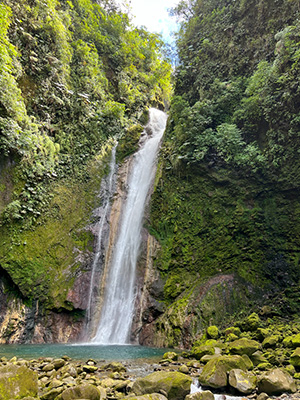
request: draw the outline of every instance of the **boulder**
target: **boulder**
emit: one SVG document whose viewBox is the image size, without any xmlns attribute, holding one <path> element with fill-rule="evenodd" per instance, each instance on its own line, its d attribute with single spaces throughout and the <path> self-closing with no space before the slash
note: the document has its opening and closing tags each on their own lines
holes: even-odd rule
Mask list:
<svg viewBox="0 0 300 400">
<path fill-rule="evenodd" d="M 227 373 L 232 369 L 241 369 L 245 371 L 248 369 L 244 360 L 241 356 L 237 355 L 228 355 L 226 356 L 220 356 L 213 359 L 208 362 L 204 367 L 199 377 L 199 381 L 201 385 L 210 387 L 215 388 L 223 388 L 227 386 Z"/>
<path fill-rule="evenodd" d="M 256 388 L 257 378 L 254 374 L 238 369 L 232 369 L 229 373 L 229 385 L 234 388 L 240 392 L 244 394 L 248 394 L 252 393 L 255 389 Z"/>
<path fill-rule="evenodd" d="M 243 339 L 239 339 L 232 342 L 228 345 L 228 348 L 231 354 L 236 354 L 241 355 L 245 354 L 249 356 L 250 356 L 258 350 L 259 350 L 261 346 L 260 343 L 254 340 L 249 339 L 245 338 L 241 338 Z"/>
<path fill-rule="evenodd" d="M 213 346 L 201 345 L 203 346 L 194 347 L 192 350 L 191 354 L 198 360 L 199 360 L 205 355 L 213 355 L 215 354 L 215 350 Z"/>
<path fill-rule="evenodd" d="M 268 362 L 263 362 L 259 364 L 258 363 L 257 368 L 258 370 L 263 371 L 272 369 L 272 364 L 271 364 Z"/>
<path fill-rule="evenodd" d="M 61 359 L 57 359 L 53 360 L 52 364 L 53 364 L 55 369 L 57 370 L 64 366 L 66 362 L 65 360 Z"/>
<path fill-rule="evenodd" d="M 291 339 L 292 347 L 295 348 L 300 347 L 300 332 L 299 334 L 293 335 Z"/>
<path fill-rule="evenodd" d="M 186 374 L 190 373 L 189 372 L 189 367 L 188 369 L 187 365 L 184 364 L 179 367 L 179 372 Z"/>
<path fill-rule="evenodd" d="M 243 322 L 243 330 L 246 331 L 254 331 L 258 329 L 261 323 L 260 317 L 256 313 L 252 313 L 251 315 L 246 318 Z"/>
<path fill-rule="evenodd" d="M 197 392 L 190 394 L 185 397 L 185 400 L 214 400 L 214 396 L 212 392 L 210 391 L 200 391 L 202 392 Z"/>
<path fill-rule="evenodd" d="M 268 337 L 266 337 L 263 341 L 262 346 L 265 348 L 275 348 L 278 342 L 279 343 L 281 339 L 281 336 L 279 335 L 272 335 Z"/>
<path fill-rule="evenodd" d="M 178 360 L 178 354 L 174 352 L 166 352 L 165 354 L 164 352 L 163 359 L 164 360 L 166 359 L 175 361 Z"/>
<path fill-rule="evenodd" d="M 207 329 L 207 336 L 212 339 L 217 339 L 219 336 L 219 331 L 217 327 L 215 326 L 209 326 Z"/>
<path fill-rule="evenodd" d="M 195 360 L 191 360 L 193 361 L 189 361 L 187 364 L 188 367 L 197 369 L 201 368 L 201 364 L 197 361 Z"/>
<path fill-rule="evenodd" d="M 77 399 L 96 400 L 100 400 L 100 391 L 94 386 L 90 384 L 86 383 L 87 384 L 83 384 L 66 389 L 62 392 L 60 396 L 57 397 L 57 400 L 73 400 Z"/>
<path fill-rule="evenodd" d="M 136 395 L 142 395 L 146 394 L 157 393 L 163 391 L 167 394 L 168 400 L 182 400 L 186 395 L 190 393 L 190 387 L 193 379 L 186 375 L 179 372 L 175 372 L 157 371 L 143 378 L 139 378 L 135 381 L 133 385 L 132 390 Z"/>
<path fill-rule="evenodd" d="M 57 398 L 63 391 L 64 390 L 63 387 L 58 387 L 51 389 L 45 393 L 39 398 L 42 400 L 53 400 Z"/>
<path fill-rule="evenodd" d="M 86 365 L 88 364 L 82 366 L 83 370 L 84 371 L 88 373 L 93 373 L 97 371 L 98 370 L 97 366 L 93 365 Z"/>
<path fill-rule="evenodd" d="M 203 355 L 205 356 L 201 357 L 200 362 L 204 364 L 205 364 L 209 361 L 215 358 L 217 358 L 220 356 L 218 355 L 214 354 L 216 355 Z"/>
<path fill-rule="evenodd" d="M 296 372 L 295 367 L 293 365 L 289 364 L 290 365 L 287 365 L 283 368 L 292 376 L 294 376 Z"/>
<path fill-rule="evenodd" d="M 51 363 L 49 363 L 45 365 L 42 369 L 44 372 L 48 372 L 54 370 L 54 365 Z"/>
<path fill-rule="evenodd" d="M 290 360 L 290 364 L 295 367 L 300 367 L 300 347 L 298 347 L 291 355 Z"/>
<path fill-rule="evenodd" d="M 262 341 L 269 336 L 273 335 L 272 334 L 271 330 L 270 329 L 262 328 L 258 328 L 257 331 L 257 338 L 261 341 Z"/>
<path fill-rule="evenodd" d="M 269 399 L 269 396 L 265 393 L 261 393 L 257 396 L 256 400 L 265 400 Z"/>
<path fill-rule="evenodd" d="M 259 365 L 260 364 L 268 362 L 266 358 L 261 351 L 257 351 L 253 353 L 250 358 L 254 365 L 255 366 Z"/>
<path fill-rule="evenodd" d="M 249 357 L 245 354 L 244 355 L 243 353 L 242 358 L 245 364 L 246 369 L 248 370 L 252 370 L 254 366 L 253 363 Z"/>
<path fill-rule="evenodd" d="M 233 333 L 229 333 L 226 337 L 226 342 L 231 342 L 237 340 L 238 340 L 239 337 Z"/>
<path fill-rule="evenodd" d="M 26 397 L 37 397 L 38 389 L 38 378 L 37 374 L 25 366 L 19 366 L 10 364 L 0 368 L 0 400 L 13 399 L 20 399 Z"/>
<path fill-rule="evenodd" d="M 112 362 L 102 367 L 107 370 L 111 370 L 115 372 L 126 372 L 126 368 L 122 363 L 118 362 Z"/>
<path fill-rule="evenodd" d="M 293 336 L 288 336 L 284 338 L 282 342 L 283 346 L 288 348 L 292 348 L 293 346 L 293 342 L 292 344 L 293 338 Z"/>
<path fill-rule="evenodd" d="M 167 400 L 167 399 L 164 395 L 157 393 L 154 393 L 150 394 L 146 394 L 138 396 L 130 396 L 121 398 L 120 400 L 126 399 L 135 400 Z"/>
<path fill-rule="evenodd" d="M 232 334 L 233 335 L 237 336 L 238 337 L 240 336 L 241 332 L 240 328 L 238 327 L 228 327 L 230 328 L 226 328 L 224 332 L 226 337 L 227 337 Z"/>
<path fill-rule="evenodd" d="M 293 394 L 296 390 L 296 385 L 293 378 L 289 374 L 289 373 L 282 369 L 277 368 L 270 371 L 268 371 L 261 375 L 258 380 L 258 388 L 259 392 L 263 392 L 269 395 L 279 395 L 286 392 L 290 393 L 291 391 Z"/>
</svg>

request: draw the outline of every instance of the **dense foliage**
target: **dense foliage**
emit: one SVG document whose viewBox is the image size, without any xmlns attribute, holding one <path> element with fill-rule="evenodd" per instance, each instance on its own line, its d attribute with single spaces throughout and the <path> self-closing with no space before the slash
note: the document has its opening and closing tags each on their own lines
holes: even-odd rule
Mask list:
<svg viewBox="0 0 300 400">
<path fill-rule="evenodd" d="M 298 200 L 300 183 L 299 144 L 300 122 L 299 117 L 300 93 L 299 84 L 300 34 L 298 1 L 220 0 L 190 0 L 180 2 L 173 12 L 182 22 L 177 41 L 180 61 L 176 73 L 175 93 L 171 105 L 169 123 L 161 158 L 159 178 L 152 201 L 151 228 L 162 247 L 156 263 L 166 283 L 164 288 L 165 300 L 171 302 L 187 299 L 195 281 L 221 273 L 232 273 L 265 290 L 265 301 L 271 293 L 280 292 L 283 300 L 275 305 L 285 313 L 298 311 L 299 301 L 291 294 L 293 285 L 299 285 L 300 272 L 298 250 L 300 243 L 299 205 Z"/>
<path fill-rule="evenodd" d="M 109 149 L 115 138 L 119 138 L 137 124 L 146 108 L 150 106 L 164 107 L 168 104 L 171 91 L 171 65 L 164 55 L 164 45 L 159 36 L 132 25 L 127 12 L 119 7 L 113 0 L 98 1 L 88 0 L 3 0 L 0 5 L 0 210 L 0 267 L 6 270 L 25 298 L 45 300 L 49 306 L 72 308 L 65 300 L 68 291 L 80 269 L 86 267 L 87 261 L 79 263 L 76 257 L 91 248 L 91 233 L 82 230 L 90 221 L 91 214 L 96 205 L 96 197 L 108 158 Z"/>
<path fill-rule="evenodd" d="M 157 35 L 131 26 L 128 15 L 119 9 L 113 2 L 95 3 L 90 0 L 60 1 L 56 0 L 19 2 L 12 0 L 5 0 L 1 5 L 0 21 L 1 31 L 0 52 L 1 56 L 0 83 L 1 87 L 0 100 L 0 127 L 1 133 L 0 144 L 2 154 L 11 154 L 19 156 L 24 167 L 21 171 L 25 179 L 40 177 L 55 173 L 61 175 L 86 161 L 90 155 L 96 154 L 107 139 L 112 136 L 121 135 L 131 118 L 136 118 L 148 104 L 164 105 L 170 95 L 170 65 L 161 55 L 162 42 Z"/>
</svg>

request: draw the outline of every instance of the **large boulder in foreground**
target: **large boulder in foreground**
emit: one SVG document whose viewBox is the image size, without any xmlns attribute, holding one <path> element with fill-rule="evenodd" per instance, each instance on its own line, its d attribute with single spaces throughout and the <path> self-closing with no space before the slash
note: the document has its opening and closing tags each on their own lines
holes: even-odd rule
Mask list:
<svg viewBox="0 0 300 400">
<path fill-rule="evenodd" d="M 229 385 L 234 388 L 240 392 L 244 394 L 248 394 L 252 393 L 255 389 L 256 388 L 257 378 L 254 374 L 238 369 L 232 369 L 229 373 Z"/>
<path fill-rule="evenodd" d="M 90 384 L 80 384 L 82 385 L 75 386 L 64 390 L 57 398 L 57 400 L 74 400 L 78 399 L 95 400 L 100 400 L 101 395 L 99 390 L 94 386 Z"/>
<path fill-rule="evenodd" d="M 294 380 L 289 373 L 282 369 L 277 368 L 270 371 L 265 372 L 258 380 L 258 389 L 260 393 L 263 392 L 269 395 L 279 395 L 286 392 L 291 393 L 296 392 L 296 385 Z"/>
<path fill-rule="evenodd" d="M 223 388 L 227 386 L 228 380 L 227 373 L 232 369 L 240 369 L 246 371 L 248 366 L 242 356 L 236 355 L 226 355 L 224 356 L 220 356 L 210 360 L 204 367 L 199 377 L 199 381 L 201 385 L 210 387 L 215 388 Z"/>
<path fill-rule="evenodd" d="M 143 378 L 139 378 L 133 383 L 132 391 L 137 395 L 156 393 L 163 391 L 167 394 L 169 400 L 180 400 L 184 399 L 186 395 L 190 393 L 190 387 L 193 379 L 183 373 L 175 372 L 157 371 Z"/>
<path fill-rule="evenodd" d="M 25 366 L 19 366 L 11 364 L 0 368 L 0 400 L 19 399 L 26 397 L 37 397 L 38 389 L 38 378 L 37 374 Z"/>
</svg>

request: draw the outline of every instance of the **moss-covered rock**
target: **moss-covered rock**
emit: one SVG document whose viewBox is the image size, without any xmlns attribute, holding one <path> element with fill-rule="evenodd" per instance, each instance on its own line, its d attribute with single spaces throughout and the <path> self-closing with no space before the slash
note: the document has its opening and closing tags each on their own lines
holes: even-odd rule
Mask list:
<svg viewBox="0 0 300 400">
<path fill-rule="evenodd" d="M 224 315 L 245 305 L 246 299 L 244 282 L 234 275 L 230 274 L 222 275 L 218 275 L 212 278 L 200 278 L 196 281 L 188 274 L 184 273 L 184 277 L 176 273 L 178 286 L 177 288 L 183 284 L 188 285 L 192 285 L 174 300 L 174 298 L 164 314 L 160 315 L 155 321 L 145 325 L 142 329 L 139 337 L 141 344 L 148 345 L 154 345 L 160 347 L 174 347 L 178 346 L 189 347 L 194 341 L 195 337 L 198 337 L 205 332 L 211 321 L 218 326 L 224 324 Z M 181 293 L 184 289 L 180 288 Z"/>
<path fill-rule="evenodd" d="M 169 372 L 159 371 L 151 374 L 143 378 L 138 378 L 134 383 L 132 389 L 133 392 L 138 395 L 156 393 L 162 390 L 167 393 L 168 400 L 182 400 L 190 391 L 192 380 L 189 376 L 178 372 Z"/>
<path fill-rule="evenodd" d="M 112 362 L 108 364 L 107 364 L 103 367 L 104 369 L 113 371 L 114 372 L 126 372 L 127 370 L 125 366 L 122 363 L 118 362 Z"/>
<path fill-rule="evenodd" d="M 215 326 L 209 326 L 206 331 L 207 333 L 208 338 L 214 339 L 218 339 L 219 335 L 219 329 Z"/>
<path fill-rule="evenodd" d="M 279 368 L 266 372 L 261 376 L 259 377 L 258 382 L 258 388 L 259 392 L 263 392 L 272 395 L 279 395 L 286 392 L 288 393 L 292 393 L 296 392 L 296 385 L 293 379 L 289 373 L 282 369 Z"/>
<path fill-rule="evenodd" d="M 204 364 L 205 364 L 211 360 L 215 358 L 217 358 L 220 356 L 217 354 L 213 354 L 215 355 L 204 355 L 200 360 L 201 363 Z"/>
<path fill-rule="evenodd" d="M 200 391 L 202 392 L 198 392 L 190 394 L 185 397 L 185 400 L 214 400 L 214 396 L 212 392 L 210 391 Z"/>
<path fill-rule="evenodd" d="M 134 125 L 129 128 L 125 134 L 119 141 L 116 154 L 117 161 L 119 162 L 123 161 L 126 157 L 132 154 L 137 151 L 140 138 L 141 134 L 144 130 L 144 127 L 141 125 Z"/>
<path fill-rule="evenodd" d="M 269 370 L 273 368 L 272 364 L 266 361 L 266 362 L 259 363 L 256 367 L 258 370 L 263 371 Z"/>
<path fill-rule="evenodd" d="M 232 369 L 240 369 L 246 372 L 247 367 L 242 357 L 237 355 L 227 356 L 221 356 L 211 359 L 204 367 L 199 377 L 199 381 L 201 385 L 210 387 L 215 388 L 223 388 L 227 386 L 227 373 Z"/>
<path fill-rule="evenodd" d="M 295 348 L 300 347 L 300 333 L 295 335 L 291 338 L 292 347 Z"/>
<path fill-rule="evenodd" d="M 100 391 L 94 386 L 90 384 L 86 383 L 84 384 L 83 384 L 65 389 L 57 399 L 58 400 L 72 400 L 79 399 L 96 400 L 100 400 Z"/>
<path fill-rule="evenodd" d="M 283 368 L 293 377 L 295 375 L 296 371 L 294 366 L 290 364 L 288 365 L 287 365 Z"/>
<path fill-rule="evenodd" d="M 242 357 L 243 360 L 245 364 L 247 370 L 252 370 L 254 366 L 252 361 L 248 355 L 247 354 L 243 354 Z"/>
<path fill-rule="evenodd" d="M 38 389 L 38 377 L 36 373 L 32 371 L 28 368 L 24 366 L 19 366 L 11 364 L 0 368 L 0 399 L 3 400 L 15 399 L 19 399 L 23 398 L 27 396 L 37 397 Z"/>
<path fill-rule="evenodd" d="M 241 355 L 245 354 L 249 356 L 250 356 L 255 352 L 261 348 L 261 346 L 259 342 L 245 338 L 242 338 L 230 343 L 228 346 L 229 352 L 232 354 L 236 354 Z"/>
<path fill-rule="evenodd" d="M 120 400 L 122 399 L 135 400 L 167 400 L 167 396 L 166 398 L 164 395 L 157 393 L 153 393 L 151 394 L 146 394 L 138 396 L 133 396 L 131 395 L 127 397 L 121 397 Z"/>
<path fill-rule="evenodd" d="M 189 373 L 189 369 L 187 365 L 184 364 L 180 366 L 178 370 L 178 372 L 185 373 L 183 374 L 187 374 Z"/>
<path fill-rule="evenodd" d="M 229 385 L 234 388 L 240 392 L 245 394 L 249 394 L 253 392 L 255 390 L 257 381 L 257 377 L 253 374 L 239 369 L 233 369 L 229 371 Z"/>
<path fill-rule="evenodd" d="M 167 359 L 170 360 L 174 360 L 174 361 L 178 360 L 178 354 L 174 352 L 168 352 L 164 353 L 162 360 L 163 358 L 163 360 Z"/>
<path fill-rule="evenodd" d="M 257 336 L 260 341 L 262 341 L 269 336 L 273 335 L 272 334 L 271 330 L 270 329 L 262 328 L 258 328 L 257 331 Z"/>
<path fill-rule="evenodd" d="M 253 361 L 254 366 L 256 366 L 263 363 L 267 362 L 267 358 L 263 356 L 263 353 L 259 350 L 255 352 L 250 356 L 252 363 Z"/>
<path fill-rule="evenodd" d="M 261 324 L 261 320 L 257 313 L 253 313 L 247 317 L 243 322 L 242 326 L 244 331 L 254 331 L 258 329 Z"/>
<path fill-rule="evenodd" d="M 275 348 L 277 344 L 281 341 L 281 336 L 279 335 L 273 335 L 266 337 L 263 341 L 262 346 L 265 348 Z"/>
<path fill-rule="evenodd" d="M 239 327 L 231 326 L 233 327 L 229 327 L 224 330 L 224 333 L 226 337 L 227 337 L 232 334 L 238 337 L 237 338 L 240 336 L 241 332 L 241 331 Z"/>
<path fill-rule="evenodd" d="M 226 337 L 226 342 L 230 342 L 235 341 L 239 339 L 239 337 L 233 333 L 229 333 Z"/>
<path fill-rule="evenodd" d="M 290 362 L 294 367 L 299 368 L 300 366 L 300 347 L 298 347 L 292 354 L 290 358 Z"/>
<path fill-rule="evenodd" d="M 215 354 L 215 350 L 213 346 L 210 346 L 205 345 L 201 346 L 198 346 L 193 348 L 191 352 L 191 355 L 197 359 L 198 360 L 199 360 L 205 355 L 213 355 Z"/>
</svg>

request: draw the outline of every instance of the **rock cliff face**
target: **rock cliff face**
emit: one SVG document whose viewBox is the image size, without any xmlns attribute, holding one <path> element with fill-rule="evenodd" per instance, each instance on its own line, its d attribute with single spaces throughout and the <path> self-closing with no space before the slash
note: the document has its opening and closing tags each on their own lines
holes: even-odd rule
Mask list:
<svg viewBox="0 0 300 400">
<path fill-rule="evenodd" d="M 204 332 L 207 326 L 216 323 L 221 325 L 224 321 L 224 315 L 229 315 L 239 310 L 247 301 L 247 292 L 250 288 L 244 285 L 231 275 L 219 275 L 209 279 L 201 280 L 197 282 L 174 301 L 171 305 L 162 307 L 160 302 L 155 301 L 155 308 L 151 303 L 152 298 L 149 296 L 150 303 L 144 311 L 143 317 L 143 324 L 139 338 L 140 344 L 161 347 L 173 347 L 189 348 L 197 336 Z"/>
<path fill-rule="evenodd" d="M 75 323 L 75 313 L 60 313 L 50 310 L 45 311 L 36 300 L 33 305 L 29 306 L 25 304 L 23 299 L 15 296 L 16 293 L 9 292 L 6 279 L 1 278 L 0 283 L 0 343 L 42 343 L 71 342 L 76 340 L 79 336 L 83 326 L 84 319 L 79 317 Z"/>
<path fill-rule="evenodd" d="M 85 183 L 69 180 L 51 186 L 51 204 L 36 226 L 27 226 L 21 223 L 8 227 L 1 225 L 0 248 L 1 257 L 0 270 L 0 343 L 22 343 L 71 342 L 80 340 L 83 336 L 85 324 L 85 314 L 88 304 L 87 292 L 89 292 L 94 249 L 94 223 L 97 217 L 92 211 L 98 209 L 101 202 L 99 191 L 105 167 L 109 158 L 105 151 L 104 156 L 92 162 L 89 169 L 90 176 Z M 1 183 L 5 184 L 5 190 L 0 193 L 0 203 L 5 205 L 16 189 L 14 177 L 16 164 L 9 160 L 2 163 Z"/>
</svg>

